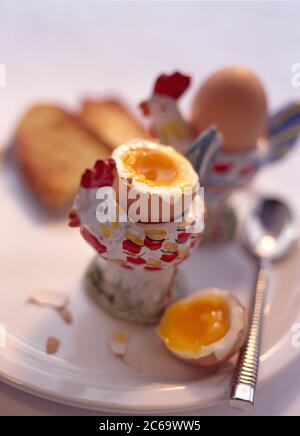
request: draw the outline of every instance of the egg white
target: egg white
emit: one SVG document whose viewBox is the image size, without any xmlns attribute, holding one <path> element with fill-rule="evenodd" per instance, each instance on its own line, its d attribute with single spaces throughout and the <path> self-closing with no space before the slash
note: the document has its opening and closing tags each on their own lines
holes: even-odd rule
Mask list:
<svg viewBox="0 0 300 436">
<path fill-rule="evenodd" d="M 125 143 L 114 150 L 112 156 L 116 163 L 118 178 L 118 191 L 123 194 L 119 195 L 119 203 L 123 210 L 127 211 L 130 218 L 131 218 L 129 207 L 130 200 L 140 198 L 142 203 L 144 200 L 148 206 L 147 210 L 141 212 L 140 218 L 142 222 L 149 222 L 150 216 L 150 212 L 149 202 L 156 197 L 156 204 L 159 204 L 156 209 L 161 211 L 164 207 L 171 208 L 171 221 L 178 217 L 173 214 L 175 204 L 182 205 L 187 209 L 190 207 L 189 200 L 193 198 L 199 185 L 199 179 L 197 174 L 189 161 L 177 152 L 171 147 L 162 145 L 157 143 L 145 140 L 136 140 Z M 174 184 L 167 185 L 157 185 L 153 186 L 143 181 L 126 167 L 123 160 L 125 154 L 140 148 L 160 151 L 181 164 L 181 170 L 186 182 L 184 187 L 175 181 Z M 182 199 L 184 194 L 186 195 L 185 202 Z M 161 221 L 161 215 L 159 215 L 158 221 Z M 186 212 L 186 210 L 182 210 L 181 213 Z"/>
<path fill-rule="evenodd" d="M 176 159 L 180 158 L 185 165 L 186 177 L 189 186 L 193 188 L 197 187 L 199 182 L 198 177 L 191 164 L 188 160 L 175 151 L 172 147 L 145 140 L 134 140 L 124 144 L 115 149 L 112 155 L 113 159 L 115 160 L 119 177 L 125 181 L 130 180 L 131 187 L 136 189 L 139 193 L 144 194 L 148 193 L 165 194 L 166 192 L 176 195 L 182 195 L 182 188 L 176 184 L 167 186 L 153 186 L 136 179 L 132 173 L 125 167 L 123 160 L 124 155 L 131 150 L 135 150 L 139 148 L 161 151 L 172 158 L 172 156 Z"/>
</svg>

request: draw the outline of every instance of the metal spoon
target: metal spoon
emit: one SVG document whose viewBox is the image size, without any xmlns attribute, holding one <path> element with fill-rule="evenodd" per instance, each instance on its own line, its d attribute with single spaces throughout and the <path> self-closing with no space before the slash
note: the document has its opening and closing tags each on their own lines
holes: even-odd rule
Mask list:
<svg viewBox="0 0 300 436">
<path fill-rule="evenodd" d="M 250 323 L 248 335 L 244 345 L 241 350 L 239 358 L 234 375 L 229 403 L 231 407 L 248 412 L 254 404 L 254 399 L 258 373 L 262 330 L 263 324 L 264 301 L 270 272 L 270 263 L 287 255 L 297 238 L 297 232 L 289 208 L 282 202 L 276 199 L 267 198 L 259 201 L 248 217 L 245 224 L 245 241 L 248 248 L 259 260 L 259 267 L 253 311 L 252 319 Z"/>
</svg>

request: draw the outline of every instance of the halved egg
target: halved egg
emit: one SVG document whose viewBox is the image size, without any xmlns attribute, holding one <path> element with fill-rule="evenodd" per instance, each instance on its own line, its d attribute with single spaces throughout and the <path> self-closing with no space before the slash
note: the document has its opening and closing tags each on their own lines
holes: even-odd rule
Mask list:
<svg viewBox="0 0 300 436">
<path fill-rule="evenodd" d="M 158 328 L 158 334 L 166 346 L 175 356 L 192 363 L 204 366 L 215 365 L 220 363 L 228 359 L 237 352 L 244 342 L 247 328 L 246 312 L 244 307 L 234 295 L 224 290 L 214 288 L 197 292 L 172 304 L 165 311 Z"/>
<path fill-rule="evenodd" d="M 192 199 L 199 184 L 198 176 L 191 164 L 186 158 L 171 147 L 152 142 L 145 140 L 136 140 L 122 145 L 115 149 L 112 156 L 116 163 L 118 178 L 117 197 L 122 209 L 128 211 L 133 202 L 139 196 L 140 199 L 146 201 L 148 206 L 143 213 L 139 208 L 140 221 L 145 222 L 161 222 L 162 218 L 162 202 L 166 205 L 170 204 L 170 221 L 174 220 L 178 215 L 183 213 L 190 205 L 187 198 L 183 206 L 183 193 L 191 192 Z M 156 201 L 148 204 L 150 197 L 155 197 Z M 156 204 L 155 209 L 152 204 Z M 178 212 L 175 206 L 177 204 Z"/>
</svg>

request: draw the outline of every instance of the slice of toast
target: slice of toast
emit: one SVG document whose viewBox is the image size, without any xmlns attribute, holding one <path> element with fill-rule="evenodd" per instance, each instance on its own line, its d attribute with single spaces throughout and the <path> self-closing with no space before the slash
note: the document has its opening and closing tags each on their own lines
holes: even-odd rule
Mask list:
<svg viewBox="0 0 300 436">
<path fill-rule="evenodd" d="M 16 138 L 17 155 L 25 174 L 32 186 L 46 206 L 51 209 L 56 209 L 71 202 L 79 186 L 81 176 L 84 170 L 93 166 L 97 159 L 104 159 L 110 155 L 111 150 L 104 144 L 75 117 L 67 112 L 59 106 L 47 104 L 34 106 L 26 112 L 17 129 Z"/>
<path fill-rule="evenodd" d="M 80 113 L 81 118 L 87 125 L 91 129 L 97 134 L 98 138 L 112 148 L 115 148 L 123 143 L 133 139 L 149 137 L 145 129 L 128 109 L 125 105 L 116 100 L 88 100 L 83 102 Z"/>
</svg>

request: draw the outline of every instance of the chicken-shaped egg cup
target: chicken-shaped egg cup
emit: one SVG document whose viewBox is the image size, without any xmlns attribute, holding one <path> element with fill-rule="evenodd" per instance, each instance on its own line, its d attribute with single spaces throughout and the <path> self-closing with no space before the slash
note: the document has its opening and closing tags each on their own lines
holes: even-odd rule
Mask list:
<svg viewBox="0 0 300 436">
<path fill-rule="evenodd" d="M 192 165 L 186 158 L 171 147 L 144 140 L 135 140 L 115 148 L 111 158 L 104 161 L 98 160 L 92 169 L 86 170 L 82 177 L 79 191 L 70 214 L 70 226 L 79 227 L 82 237 L 94 248 L 98 255 L 87 271 L 85 281 L 88 290 L 106 309 L 115 315 L 135 322 L 150 323 L 158 320 L 166 307 L 174 298 L 174 287 L 180 293 L 176 279 L 177 268 L 197 246 L 203 234 L 204 216 L 204 203 L 199 192 L 199 178 Z"/>
<path fill-rule="evenodd" d="M 191 79 L 189 75 L 176 72 L 170 75 L 163 74 L 159 76 L 155 83 L 152 95 L 149 99 L 144 101 L 139 105 L 144 116 L 151 117 L 153 124 L 154 135 L 158 137 L 162 144 L 170 144 L 183 154 L 187 151 L 193 137 L 190 127 L 186 122 L 180 112 L 177 103 L 178 100 L 189 86 Z"/>
<path fill-rule="evenodd" d="M 205 189 L 205 198 L 208 211 L 208 217 L 204 240 L 211 242 L 224 242 L 232 238 L 235 230 L 236 220 L 234 212 L 228 205 L 227 200 L 231 193 L 237 189 L 246 186 L 259 169 L 270 163 L 280 160 L 295 146 L 300 132 L 300 102 L 293 102 L 285 106 L 274 115 L 268 116 L 267 98 L 264 88 L 257 76 L 247 69 L 240 67 L 228 67 L 216 72 L 207 78 L 200 87 L 193 101 L 191 122 L 186 121 L 179 111 L 177 104 L 178 96 L 172 91 L 176 83 L 190 84 L 189 76 L 177 72 L 169 75 L 163 74 L 157 80 L 148 104 L 142 103 L 143 112 L 151 116 L 154 125 L 153 129 L 161 139 L 166 125 L 170 143 L 181 152 L 184 152 L 199 174 L 201 184 Z M 211 126 L 216 126 L 223 138 L 223 145 L 216 149 L 209 144 L 209 147 L 196 136 Z M 178 133 L 177 124 L 186 125 L 179 130 L 186 133 L 183 139 Z M 205 160 L 205 173 L 200 172 Z M 188 88 L 182 85 L 180 89 L 184 91 Z M 170 132 L 173 125 L 174 129 Z"/>
</svg>

